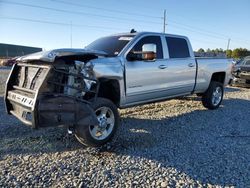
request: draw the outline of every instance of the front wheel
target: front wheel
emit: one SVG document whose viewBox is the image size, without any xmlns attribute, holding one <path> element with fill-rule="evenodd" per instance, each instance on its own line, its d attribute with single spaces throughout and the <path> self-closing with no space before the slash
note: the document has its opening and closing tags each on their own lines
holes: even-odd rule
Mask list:
<svg viewBox="0 0 250 188">
<path fill-rule="evenodd" d="M 224 89 L 223 84 L 219 82 L 211 81 L 211 82 L 208 89 L 207 90 L 202 96 L 202 102 L 203 106 L 209 109 L 215 109 L 219 108 L 220 105 L 223 99 Z"/>
<path fill-rule="evenodd" d="M 95 147 L 103 145 L 112 139 L 120 123 L 120 120 L 119 113 L 116 106 L 113 103 L 113 102 L 107 99 L 103 98 L 97 98 L 91 105 L 91 106 L 95 112 L 95 114 L 99 123 L 98 125 L 81 126 L 77 126 L 75 129 L 75 135 L 78 141 L 83 144 L 87 146 L 93 146 Z"/>
</svg>

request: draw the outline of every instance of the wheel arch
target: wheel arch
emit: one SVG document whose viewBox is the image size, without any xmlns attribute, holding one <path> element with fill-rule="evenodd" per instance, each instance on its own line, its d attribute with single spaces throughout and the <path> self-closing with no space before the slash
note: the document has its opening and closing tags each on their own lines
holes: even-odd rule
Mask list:
<svg viewBox="0 0 250 188">
<path fill-rule="evenodd" d="M 100 97 L 105 98 L 111 100 L 118 108 L 120 105 L 121 93 L 120 89 L 120 85 L 119 81 L 115 79 L 99 78 L 99 84 L 100 82 L 98 94 L 97 96 Z"/>
<path fill-rule="evenodd" d="M 220 82 L 218 83 L 224 84 L 226 76 L 226 72 L 216 72 L 212 74 L 211 78 L 210 83 L 213 81 Z"/>
</svg>

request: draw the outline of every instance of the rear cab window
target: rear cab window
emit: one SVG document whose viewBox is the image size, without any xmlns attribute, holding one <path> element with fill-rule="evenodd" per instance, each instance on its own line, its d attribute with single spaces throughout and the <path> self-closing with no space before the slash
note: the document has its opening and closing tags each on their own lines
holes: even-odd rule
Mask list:
<svg viewBox="0 0 250 188">
<path fill-rule="evenodd" d="M 190 57 L 190 54 L 188 44 L 186 40 L 187 39 L 175 37 L 165 37 L 166 39 L 167 44 L 169 53 L 169 57 L 172 58 L 186 58 Z"/>
</svg>

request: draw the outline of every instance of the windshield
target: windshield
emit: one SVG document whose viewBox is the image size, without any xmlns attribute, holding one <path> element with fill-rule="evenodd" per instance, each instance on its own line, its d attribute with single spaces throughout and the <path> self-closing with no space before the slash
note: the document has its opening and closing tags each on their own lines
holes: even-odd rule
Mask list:
<svg viewBox="0 0 250 188">
<path fill-rule="evenodd" d="M 110 56 L 117 56 L 128 43 L 129 41 L 133 39 L 134 35 L 122 35 L 118 36 L 113 36 L 105 37 L 98 39 L 87 46 L 86 45 L 86 49 L 97 50 L 103 51 L 107 53 Z"/>
</svg>

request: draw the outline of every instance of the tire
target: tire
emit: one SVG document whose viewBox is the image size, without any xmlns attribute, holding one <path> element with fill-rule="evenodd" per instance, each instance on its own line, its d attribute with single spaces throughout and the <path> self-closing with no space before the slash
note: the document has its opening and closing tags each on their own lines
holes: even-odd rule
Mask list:
<svg viewBox="0 0 250 188">
<path fill-rule="evenodd" d="M 202 97 L 203 95 L 203 93 L 197 93 L 197 95 L 196 93 L 197 97 Z"/>
<path fill-rule="evenodd" d="M 219 108 L 220 105 L 223 99 L 224 89 L 223 84 L 219 82 L 211 81 L 211 82 L 208 89 L 207 90 L 202 96 L 202 102 L 203 106 L 209 109 L 213 110 Z"/>
<path fill-rule="evenodd" d="M 114 135 L 120 124 L 120 118 L 119 113 L 116 106 L 115 106 L 113 102 L 105 98 L 97 98 L 91 105 L 93 109 L 96 113 L 99 123 L 98 127 L 93 125 L 85 126 L 79 126 L 75 127 L 75 136 L 80 143 L 86 146 L 98 147 L 103 145 L 110 141 L 114 136 Z"/>
<path fill-rule="evenodd" d="M 232 86 L 233 84 L 233 79 L 230 79 L 228 83 L 229 86 Z"/>
</svg>

